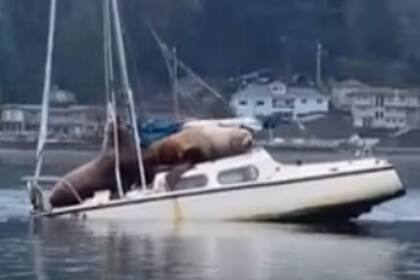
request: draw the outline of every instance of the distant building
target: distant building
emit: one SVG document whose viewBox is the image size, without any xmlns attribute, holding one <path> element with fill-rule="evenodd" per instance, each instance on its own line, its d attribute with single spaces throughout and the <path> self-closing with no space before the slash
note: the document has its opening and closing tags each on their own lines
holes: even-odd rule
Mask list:
<svg viewBox="0 0 420 280">
<path fill-rule="evenodd" d="M 60 90 L 54 90 L 51 95 L 51 102 L 48 123 L 49 138 L 59 141 L 67 141 L 98 138 L 101 134 L 105 120 L 105 110 L 104 106 L 87 105 L 78 105 L 73 94 L 69 92 Z M 0 140 L 5 141 L 23 141 L 32 142 L 36 140 L 41 122 L 41 105 L 21 104 L 4 104 L 0 106 Z"/>
<path fill-rule="evenodd" d="M 307 87 L 287 87 L 287 85 L 279 81 L 275 81 L 268 84 L 250 84 L 233 95 L 230 104 L 237 116 L 244 117 L 267 117 L 275 115 L 283 119 L 289 120 L 317 114 L 324 114 L 328 112 L 328 107 L 329 99 L 321 94 L 315 89 Z"/>
<path fill-rule="evenodd" d="M 331 102 L 333 107 L 339 111 L 350 112 L 351 108 L 351 102 L 348 96 L 350 93 L 357 92 L 363 92 L 370 87 L 369 86 L 357 80 L 353 79 L 343 81 L 339 82 L 334 82 L 331 86 Z"/>
<path fill-rule="evenodd" d="M 349 99 L 352 105 L 351 110 L 354 126 L 360 128 L 380 128 L 391 129 L 414 128 L 420 128 L 420 91 L 416 90 L 384 88 L 369 88 L 364 90 L 360 90 L 349 94 Z"/>
</svg>

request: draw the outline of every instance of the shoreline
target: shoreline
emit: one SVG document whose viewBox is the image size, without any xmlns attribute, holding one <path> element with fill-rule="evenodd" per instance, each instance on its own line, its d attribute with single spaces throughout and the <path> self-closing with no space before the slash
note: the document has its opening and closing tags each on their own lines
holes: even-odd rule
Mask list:
<svg viewBox="0 0 420 280">
<path fill-rule="evenodd" d="M 304 147 L 279 147 L 271 146 L 267 145 L 267 146 L 263 145 L 266 149 L 271 151 L 278 152 L 285 152 L 308 153 L 314 153 L 337 154 L 342 154 L 346 153 L 351 154 L 351 150 L 344 150 L 329 148 Z M 380 154 L 402 154 L 400 155 L 407 154 L 420 154 L 420 147 L 395 147 L 383 146 L 373 147 L 373 154 L 377 153 Z"/>
<path fill-rule="evenodd" d="M 76 166 L 92 159 L 100 154 L 100 148 L 94 149 L 59 148 L 57 147 L 53 149 L 48 149 L 44 151 L 44 165 L 48 167 L 67 166 Z M 318 149 L 265 147 L 270 153 L 288 155 L 288 157 L 293 158 L 308 155 L 321 155 L 347 158 L 350 157 L 355 157 L 353 152 L 346 150 L 322 150 Z M 0 147 L 0 164 L 5 165 L 9 164 L 14 165 L 35 165 L 36 161 L 36 154 L 35 150 L 14 148 L 13 149 Z M 399 147 L 379 146 L 374 148 L 373 153 L 375 155 L 399 155 L 416 156 L 420 154 L 420 148 L 412 147 L 403 148 Z"/>
<path fill-rule="evenodd" d="M 44 165 L 48 167 L 65 166 L 75 166 L 81 164 L 90 160 L 97 156 L 100 152 L 100 149 L 88 149 L 84 150 L 78 149 L 71 149 L 65 148 L 63 149 L 57 148 L 53 149 L 48 149 L 44 151 Z M 36 161 L 36 151 L 28 149 L 8 148 L 4 148 L 0 147 L 0 164 L 5 165 L 9 164 L 14 165 L 35 165 Z"/>
<path fill-rule="evenodd" d="M 420 154 L 420 147 L 397 147 L 383 146 L 379 146 L 374 148 L 374 152 L 377 152 L 387 154 Z"/>
</svg>

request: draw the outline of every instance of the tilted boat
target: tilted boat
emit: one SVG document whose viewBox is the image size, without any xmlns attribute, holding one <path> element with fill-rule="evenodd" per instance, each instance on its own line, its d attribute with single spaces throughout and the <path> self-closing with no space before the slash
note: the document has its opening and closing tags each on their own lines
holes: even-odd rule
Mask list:
<svg viewBox="0 0 420 280">
<path fill-rule="evenodd" d="M 45 217 L 71 216 L 92 219 L 182 221 L 215 220 L 309 222 L 344 221 L 368 212 L 376 205 L 405 194 L 404 187 L 393 165 L 383 159 L 367 158 L 333 162 L 302 164 L 282 164 L 276 161 L 263 149 L 258 148 L 246 154 L 201 164 L 184 174 L 174 190 L 166 190 L 165 173 L 157 174 L 152 187 L 146 190 L 137 189 L 126 193 L 124 197 L 112 200 L 108 191 L 98 192 L 93 198 L 75 206 L 56 208 L 47 207 L 44 211 L 33 214 Z"/>
<path fill-rule="evenodd" d="M 52 208 L 48 204 L 48 192 L 44 192 L 41 186 L 43 179 L 40 175 L 44 145 L 47 139 L 48 100 L 50 84 L 50 73 L 53 41 L 55 9 L 55 0 L 51 0 L 50 30 L 44 87 L 42 122 L 39 137 L 37 153 L 37 165 L 34 177 L 28 179 L 28 187 L 33 208 L 33 215 L 39 217 L 75 217 L 92 219 L 142 220 L 180 221 L 184 220 L 299 221 L 307 222 L 348 220 L 370 211 L 373 206 L 404 194 L 404 187 L 393 165 L 384 159 L 368 158 L 334 162 L 303 164 L 299 161 L 295 164 L 283 164 L 276 161 L 261 147 L 244 154 L 198 164 L 184 174 L 174 188 L 166 188 L 166 173 L 157 173 L 151 186 L 141 186 L 125 193 L 117 181 L 118 195 L 111 195 L 108 190 L 95 193 L 93 198 L 81 201 L 78 205 Z M 140 141 L 137 126 L 132 92 L 129 86 L 117 6 L 117 0 L 112 0 L 115 27 L 124 92 L 126 92 L 129 106 L 128 118 L 134 130 L 136 149 L 140 149 Z M 114 91 L 109 106 L 114 125 L 116 123 L 116 108 Z M 145 182 L 140 150 L 137 150 L 141 182 Z M 120 174 L 116 151 L 116 175 Z M 62 178 L 46 178 L 51 182 Z"/>
</svg>

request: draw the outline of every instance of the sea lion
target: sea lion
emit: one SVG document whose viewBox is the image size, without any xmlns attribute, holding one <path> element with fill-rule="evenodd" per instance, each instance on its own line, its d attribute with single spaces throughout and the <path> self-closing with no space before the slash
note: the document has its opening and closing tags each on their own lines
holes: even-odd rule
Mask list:
<svg viewBox="0 0 420 280">
<path fill-rule="evenodd" d="M 171 172 L 168 173 L 167 178 L 168 187 L 173 188 L 183 173 L 189 169 L 195 164 L 207 161 L 240 154 L 248 151 L 254 146 L 254 142 L 252 134 L 249 130 L 243 128 L 233 127 L 225 127 L 209 125 L 210 126 L 194 127 L 187 128 L 179 132 L 161 140 L 153 144 L 145 151 L 145 155 L 149 163 L 154 166 L 160 166 L 165 165 L 171 167 Z"/>
<path fill-rule="evenodd" d="M 105 143 L 105 148 L 98 157 L 86 163 L 67 174 L 59 181 L 55 184 L 49 197 L 49 200 L 52 207 L 59 207 L 77 204 L 82 200 L 92 197 L 96 191 L 105 190 L 110 190 L 113 195 L 117 193 L 115 170 L 115 154 L 113 136 L 113 127 L 112 123 L 108 122 L 106 128 L 108 143 Z M 140 184 L 140 179 L 137 162 L 136 151 L 130 129 L 126 126 L 122 126 L 117 121 L 120 158 L 120 166 L 123 189 L 127 190 L 134 184 Z M 153 177 L 146 167 L 146 183 L 149 183 Z"/>
<path fill-rule="evenodd" d="M 170 170 L 167 177 L 168 187 L 173 188 L 183 173 L 189 169 L 195 164 L 206 161 L 243 153 L 250 149 L 254 145 L 252 134 L 246 129 L 230 127 L 205 126 L 185 129 L 153 144 L 147 149 L 143 151 L 143 164 L 146 175 L 146 184 L 152 183 L 156 171 Z M 113 126 L 108 122 L 106 132 L 108 136 L 108 140 L 103 151 L 98 157 L 68 173 L 53 188 L 49 199 L 52 207 L 59 207 L 77 204 L 82 200 L 92 197 L 95 192 L 102 190 L 110 190 L 112 194 L 117 193 L 115 169 L 115 153 L 113 141 Z M 118 124 L 120 167 L 123 186 L 124 191 L 128 190 L 133 184 L 140 185 L 141 181 L 139 176 L 135 145 L 133 140 L 132 133 L 128 127 Z"/>
</svg>

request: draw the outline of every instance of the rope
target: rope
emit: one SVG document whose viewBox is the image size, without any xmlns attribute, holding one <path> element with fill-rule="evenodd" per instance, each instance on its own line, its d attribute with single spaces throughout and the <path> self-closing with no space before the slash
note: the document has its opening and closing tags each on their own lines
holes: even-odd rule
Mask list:
<svg viewBox="0 0 420 280">
<path fill-rule="evenodd" d="M 71 183 L 70 181 L 65 178 L 60 178 L 59 182 L 63 182 L 69 189 L 78 201 L 80 203 L 84 202 L 83 201 L 77 191 Z"/>
</svg>

